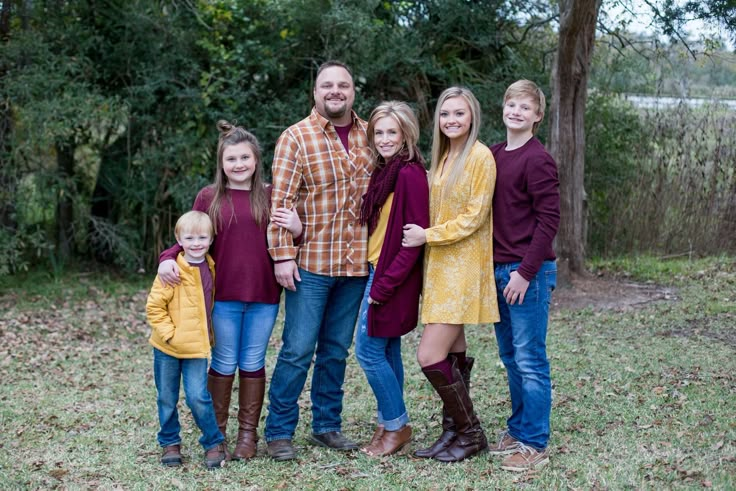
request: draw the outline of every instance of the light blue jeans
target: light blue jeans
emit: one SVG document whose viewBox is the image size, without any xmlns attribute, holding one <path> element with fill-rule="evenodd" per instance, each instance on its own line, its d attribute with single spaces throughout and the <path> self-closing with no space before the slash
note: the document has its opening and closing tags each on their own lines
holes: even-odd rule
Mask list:
<svg viewBox="0 0 736 491">
<path fill-rule="evenodd" d="M 346 360 L 353 338 L 357 316 L 367 277 L 336 277 L 314 274 L 300 268 L 301 282 L 297 282 L 295 292 L 285 289 L 285 321 L 282 338 L 283 342 L 269 387 L 269 412 L 266 421 L 265 435 L 267 441 L 293 438 L 299 415 L 298 399 L 304 387 L 308 371 L 313 358 L 314 362 L 311 390 L 312 414 L 312 428 L 314 435 L 341 430 L 341 417 Z"/>
<path fill-rule="evenodd" d="M 212 369 L 223 375 L 233 375 L 238 368 L 244 371 L 257 371 L 265 366 L 265 358 L 267 349 L 279 308 L 279 304 L 273 304 L 233 301 L 216 301 L 212 313 L 212 320 L 215 338 L 215 344 L 212 350 Z"/>
<path fill-rule="evenodd" d="M 368 299 L 374 276 L 374 268 L 370 265 L 370 275 L 365 289 L 360 311 L 356 336 L 356 356 L 363 370 L 376 398 L 378 407 L 377 414 L 378 423 L 383 425 L 387 431 L 397 431 L 408 423 L 409 419 L 403 398 L 404 373 L 401 355 L 401 337 L 383 338 L 369 336 L 367 331 L 368 310 L 369 306 Z"/>
<path fill-rule="evenodd" d="M 154 348 L 153 353 L 154 377 L 157 390 L 157 403 L 160 428 L 157 437 L 160 446 L 164 447 L 181 443 L 180 428 L 177 406 L 179 398 L 180 384 L 182 378 L 186 400 L 196 424 L 202 432 L 199 442 L 206 451 L 223 442 L 224 438 L 220 432 L 216 421 L 211 396 L 207 389 L 207 368 L 208 362 L 207 358 L 185 359 L 178 359 Z"/>
<path fill-rule="evenodd" d="M 496 264 L 495 269 L 495 276 L 500 316 L 500 321 L 494 325 L 500 357 L 506 368 L 513 412 L 507 422 L 509 434 L 521 442 L 539 450 L 547 448 L 550 432 L 551 393 L 550 367 L 546 352 L 546 339 L 551 295 L 556 285 L 557 264 L 553 261 L 545 261 L 536 276 L 530 281 L 523 304 L 508 305 L 502 294 L 510 279 L 510 273 L 518 269 L 520 263 Z"/>
</svg>

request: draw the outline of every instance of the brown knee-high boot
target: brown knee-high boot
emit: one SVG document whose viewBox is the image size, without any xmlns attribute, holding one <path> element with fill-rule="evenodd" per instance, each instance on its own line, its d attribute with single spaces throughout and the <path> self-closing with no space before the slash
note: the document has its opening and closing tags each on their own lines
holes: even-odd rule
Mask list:
<svg viewBox="0 0 736 491">
<path fill-rule="evenodd" d="M 238 417 L 239 427 L 237 443 L 232 455 L 233 460 L 246 459 L 250 459 L 256 455 L 258 438 L 257 431 L 261 413 L 265 391 L 265 377 L 255 378 L 240 377 L 239 398 L 239 406 Z"/>
<path fill-rule="evenodd" d="M 214 412 L 219 429 L 225 439 L 224 444 L 226 459 L 230 461 L 230 454 L 227 444 L 227 424 L 229 416 L 229 411 L 234 375 L 226 376 L 214 376 L 208 373 L 208 390 L 212 396 Z"/>
<path fill-rule="evenodd" d="M 442 426 L 443 430 L 439 438 L 428 448 L 417 450 L 414 455 L 421 458 L 432 458 L 439 453 L 451 445 L 457 436 L 455 424 L 452 418 L 448 413 L 443 402 L 442 419 Z M 462 379 L 465 384 L 468 395 L 470 392 L 470 377 L 474 362 L 474 357 L 466 357 L 465 367 L 462 371 Z M 451 354 L 451 359 L 455 358 Z"/>
<path fill-rule="evenodd" d="M 455 382 L 451 383 L 447 380 L 443 372 L 439 370 L 430 370 L 422 369 L 425 375 L 440 396 L 447 412 L 454 422 L 456 435 L 451 444 L 433 456 L 434 459 L 444 462 L 455 462 L 463 460 L 480 452 L 488 447 L 487 440 L 474 411 L 472 402 L 461 373 L 457 368 L 457 362 L 453 361 L 452 369 Z"/>
</svg>

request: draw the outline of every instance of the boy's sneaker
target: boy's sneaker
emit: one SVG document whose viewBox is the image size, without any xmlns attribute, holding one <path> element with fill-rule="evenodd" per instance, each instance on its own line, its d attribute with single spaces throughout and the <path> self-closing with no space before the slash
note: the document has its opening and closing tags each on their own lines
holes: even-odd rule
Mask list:
<svg viewBox="0 0 736 491">
<path fill-rule="evenodd" d="M 210 449 L 205 452 L 205 464 L 208 469 L 215 469 L 223 466 L 226 459 L 225 447 L 223 443 L 221 443 L 216 446 Z"/>
<path fill-rule="evenodd" d="M 181 447 L 178 443 L 174 445 L 170 445 L 163 448 L 163 452 L 160 461 L 164 466 L 173 467 L 182 465 Z"/>
<path fill-rule="evenodd" d="M 498 433 L 497 438 L 497 442 L 494 444 L 489 446 L 489 453 L 496 455 L 505 455 L 514 453 L 519 450 L 520 446 L 523 444 L 509 434 L 507 429 Z"/>
<path fill-rule="evenodd" d="M 501 467 L 504 470 L 516 472 L 523 472 L 540 468 L 546 465 L 549 461 L 549 449 L 539 450 L 521 443 L 517 451 L 503 460 Z"/>
</svg>

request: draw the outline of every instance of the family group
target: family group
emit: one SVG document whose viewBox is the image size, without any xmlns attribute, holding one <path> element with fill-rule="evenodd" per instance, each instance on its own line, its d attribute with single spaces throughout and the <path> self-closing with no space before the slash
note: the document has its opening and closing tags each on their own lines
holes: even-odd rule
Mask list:
<svg viewBox="0 0 736 491">
<path fill-rule="evenodd" d="M 293 440 L 299 417 L 299 400 L 311 366 L 312 443 L 341 451 L 360 450 L 370 457 L 384 457 L 406 449 L 413 437 L 405 400 L 401 339 L 421 322 L 423 329 L 416 356 L 422 371 L 442 402 L 440 435 L 434 443 L 413 453 L 417 457 L 455 463 L 484 451 L 504 456 L 500 467 L 516 472 L 539 468 L 549 461 L 551 386 L 546 341 L 550 297 L 556 281 L 556 262 L 552 245 L 559 223 L 559 186 L 556 163 L 534 135 L 545 113 L 545 95 L 532 81 L 520 80 L 507 87 L 502 106 L 507 141 L 489 147 L 478 141 L 482 111 L 474 94 L 465 87 L 448 87 L 437 100 L 428 172 L 418 146 L 420 126 L 409 104 L 390 100 L 377 106 L 366 122 L 353 111 L 355 88 L 351 70 L 343 63 L 329 60 L 318 68 L 313 90 L 314 106 L 309 116 L 283 131 L 274 150 L 271 185 L 264 183 L 261 148 L 256 137 L 244 128 L 220 120 L 215 181 L 198 193 L 193 206 L 175 225 L 177 244 L 163 252 L 147 305 L 160 426 L 158 437 L 164 466 L 182 464 L 178 398 L 182 379 L 186 401 L 199 428 L 207 467 L 216 468 L 226 460 L 250 459 L 256 455 L 259 422 L 266 389 L 265 356 L 284 290 L 285 317 L 281 346 L 268 388 L 268 410 L 264 433 L 269 457 L 280 462 L 297 457 Z M 465 326 L 494 324 L 499 353 L 507 372 L 512 412 L 496 439 L 488 443 L 468 391 L 475 358 L 468 356 Z M 348 352 L 354 340 L 356 357 L 377 400 L 375 433 L 362 448 L 342 433 L 343 386 Z M 236 374 L 238 434 L 229 447 L 226 432 Z"/>
</svg>

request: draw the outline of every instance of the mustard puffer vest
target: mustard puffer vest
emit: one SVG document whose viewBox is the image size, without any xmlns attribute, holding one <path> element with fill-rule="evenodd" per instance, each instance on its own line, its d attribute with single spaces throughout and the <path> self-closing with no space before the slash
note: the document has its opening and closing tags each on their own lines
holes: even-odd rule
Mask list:
<svg viewBox="0 0 736 491">
<path fill-rule="evenodd" d="M 176 259 L 180 272 L 181 283 L 173 287 L 163 285 L 159 277 L 156 277 L 148 297 L 146 307 L 147 319 L 152 329 L 149 342 L 152 346 L 169 355 L 180 359 L 201 358 L 209 358 L 211 349 L 210 336 L 214 337 L 208 326 L 208 318 L 211 312 L 207 312 L 202 281 L 198 266 L 192 266 L 185 260 L 183 251 Z M 208 253 L 206 259 L 213 279 L 213 300 L 215 275 L 214 262 Z"/>
</svg>

